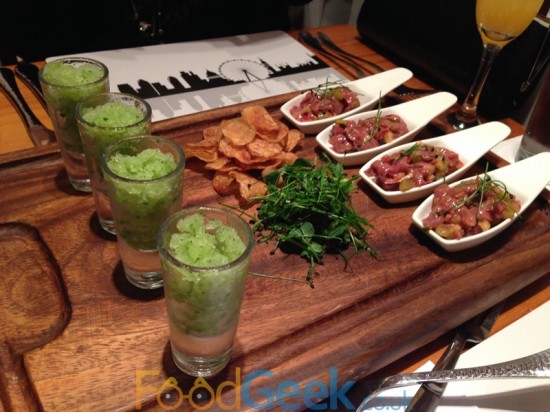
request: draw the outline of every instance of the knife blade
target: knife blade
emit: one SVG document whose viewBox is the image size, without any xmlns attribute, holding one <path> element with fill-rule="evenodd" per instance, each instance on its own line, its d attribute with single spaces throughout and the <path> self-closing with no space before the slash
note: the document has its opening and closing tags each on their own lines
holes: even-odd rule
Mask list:
<svg viewBox="0 0 550 412">
<path fill-rule="evenodd" d="M 445 370 L 454 368 L 467 343 L 476 344 L 487 338 L 504 305 L 504 300 L 491 308 L 468 321 L 457 328 L 454 338 L 432 370 Z M 407 407 L 406 412 L 416 411 L 429 412 L 433 411 L 437 408 L 445 389 L 447 383 L 428 383 L 421 386 Z"/>
<path fill-rule="evenodd" d="M 14 71 L 17 77 L 25 83 L 35 95 L 42 105 L 47 111 L 47 107 L 39 79 L 39 70 L 38 66 L 28 62 L 20 62 L 15 66 Z"/>
<path fill-rule="evenodd" d="M 19 114 L 26 127 L 28 135 L 36 146 L 39 146 L 55 142 L 55 133 L 51 130 L 45 127 L 41 122 L 34 114 L 24 99 L 17 84 L 14 72 L 10 68 L 0 67 L 0 88 L 5 94 Z"/>
</svg>

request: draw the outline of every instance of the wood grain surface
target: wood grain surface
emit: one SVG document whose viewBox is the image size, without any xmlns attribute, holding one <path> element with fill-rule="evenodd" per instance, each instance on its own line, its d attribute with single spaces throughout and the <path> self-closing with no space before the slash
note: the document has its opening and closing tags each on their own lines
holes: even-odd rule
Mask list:
<svg viewBox="0 0 550 412">
<path fill-rule="evenodd" d="M 205 381 L 218 393 L 209 410 L 254 410 L 254 404 L 238 397 L 229 382 L 242 382 L 257 371 L 269 371 L 269 375 L 249 381 L 250 401 L 279 410 L 285 409 L 283 399 L 265 396 L 284 382 L 296 382 L 300 388 L 317 381 L 337 386 L 372 374 L 431 342 L 479 312 L 537 282 L 549 271 L 550 219 L 547 202 L 539 198 L 503 235 L 473 250 L 451 254 L 441 250 L 411 224 L 411 214 L 419 202 L 391 206 L 361 182 L 353 197 L 355 209 L 375 226 L 368 241 L 379 253 L 377 260 L 365 253 L 354 257 L 347 268 L 338 256 L 327 256 L 317 271 L 314 289 L 299 283 L 249 276 L 231 364 L 219 376 Z M 115 239 L 100 230 L 91 196 L 76 193 L 68 183 L 56 145 L 0 155 L 0 222 L 4 225 L 22 225 L 38 235 L 41 251 L 47 250 L 47 262 L 39 261 L 38 266 L 59 272 L 62 282 L 57 295 L 65 302 L 57 307 L 58 320 L 71 313 L 66 325 L 53 336 L 43 333 L 45 315 L 53 308 L 44 274 L 30 271 L 28 259 L 2 259 L 2 265 L 11 269 L 1 274 L 2 294 L 9 294 L 13 311 L 7 311 L 8 327 L 1 328 L 3 342 L 13 335 L 12 323 L 24 324 L 25 336 L 44 335 L 38 347 L 26 346 L 8 359 L 23 358 L 21 365 L 32 390 L 31 406 L 48 411 L 73 410 L 168 410 L 178 405 L 178 410 L 191 410 L 201 383 L 179 372 L 171 359 L 163 291 L 140 291 L 125 281 Z M 186 143 L 200 139 L 201 129 L 238 114 L 240 107 L 236 106 L 156 123 L 153 132 L 172 138 L 184 148 Z M 237 206 L 236 198 L 220 198 L 211 187 L 211 177 L 199 160 L 189 159 L 185 168 L 183 206 L 226 203 Z M 271 252 L 273 244 L 255 247 L 251 271 L 270 275 L 305 278 L 307 263 L 297 256 Z M 361 44 L 349 25 L 328 31 L 343 48 L 352 46 L 387 69 L 394 65 Z M 6 274 L 27 273 L 35 282 L 26 281 L 18 295 L 5 291 Z M 310 159 L 321 154 L 312 137 L 305 139 L 298 154 Z M 280 118 L 279 105 L 290 96 L 280 96 L 259 102 Z M 431 137 L 442 133 L 440 117 L 417 138 Z M 16 398 L 3 382 L 0 397 L 6 410 Z M 30 299 L 43 305 L 33 313 L 17 309 Z M 285 401 L 303 410 L 306 406 L 303 396 L 291 396 Z M 9 233 L 5 235 L 11 249 L 17 248 Z M 348 168 L 348 175 L 356 174 L 358 169 Z M 424 85 L 416 78 L 410 85 Z M 522 129 L 510 122 L 515 132 Z"/>
</svg>

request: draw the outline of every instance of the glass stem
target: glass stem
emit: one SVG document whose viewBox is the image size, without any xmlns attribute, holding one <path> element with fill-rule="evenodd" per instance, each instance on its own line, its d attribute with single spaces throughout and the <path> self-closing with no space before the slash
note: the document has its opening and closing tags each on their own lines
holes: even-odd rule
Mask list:
<svg viewBox="0 0 550 412">
<path fill-rule="evenodd" d="M 461 108 L 460 113 L 467 123 L 469 119 L 472 122 L 476 120 L 477 116 L 477 107 L 481 92 L 485 83 L 494 61 L 501 49 L 499 46 L 490 44 L 484 44 L 481 60 L 477 73 L 466 98 Z"/>
</svg>

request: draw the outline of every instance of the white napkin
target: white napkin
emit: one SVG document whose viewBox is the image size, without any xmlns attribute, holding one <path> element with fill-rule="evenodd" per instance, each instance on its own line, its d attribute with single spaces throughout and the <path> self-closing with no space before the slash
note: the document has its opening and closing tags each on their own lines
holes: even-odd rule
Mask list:
<svg viewBox="0 0 550 412">
<path fill-rule="evenodd" d="M 511 164 L 515 162 L 515 158 L 516 154 L 519 149 L 523 135 L 518 136 L 504 140 L 491 149 L 491 152 L 495 154 L 501 158 Z M 546 187 L 547 190 L 550 190 L 550 183 Z M 550 411 L 550 405 L 548 409 Z"/>
<path fill-rule="evenodd" d="M 498 411 L 505 412 L 550 412 L 550 378 L 524 379 L 499 379 L 449 383 L 437 411 L 442 412 L 469 412 L 473 411 L 494 412 Z M 460 358 L 456 368 L 473 367 L 512 360 L 550 348 L 550 302 L 547 302 L 483 342 L 466 351 Z M 384 391 L 380 394 L 370 410 L 375 411 L 404 411 L 419 386 L 411 386 Z M 434 365 L 430 362 L 421 367 L 419 371 L 431 370 Z"/>
<path fill-rule="evenodd" d="M 520 135 L 515 137 L 507 139 L 501 142 L 491 149 L 491 153 L 492 152 L 509 163 L 515 163 L 515 157 L 520 145 L 523 135 Z"/>
</svg>

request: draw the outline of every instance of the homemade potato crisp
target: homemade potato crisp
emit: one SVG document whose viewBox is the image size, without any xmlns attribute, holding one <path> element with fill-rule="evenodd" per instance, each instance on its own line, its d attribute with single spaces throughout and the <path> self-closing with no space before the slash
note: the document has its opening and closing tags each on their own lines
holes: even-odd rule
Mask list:
<svg viewBox="0 0 550 412">
<path fill-rule="evenodd" d="M 256 105 L 243 108 L 240 117 L 221 121 L 219 125 L 209 127 L 203 130 L 203 138 L 199 142 L 186 144 L 186 154 L 187 158 L 195 157 L 205 162 L 205 169 L 215 171 L 213 186 L 217 193 L 222 196 L 234 194 L 247 201 L 254 197 L 264 195 L 267 191 L 265 183 L 253 175 L 260 173 L 262 177 L 286 164 L 292 164 L 298 157 L 293 151 L 304 137 L 304 133 L 296 129 L 290 129 L 284 123 L 272 117 L 264 107 Z"/>
</svg>

